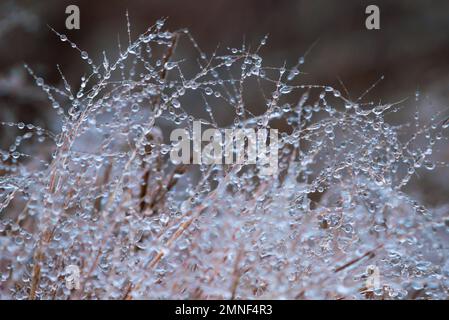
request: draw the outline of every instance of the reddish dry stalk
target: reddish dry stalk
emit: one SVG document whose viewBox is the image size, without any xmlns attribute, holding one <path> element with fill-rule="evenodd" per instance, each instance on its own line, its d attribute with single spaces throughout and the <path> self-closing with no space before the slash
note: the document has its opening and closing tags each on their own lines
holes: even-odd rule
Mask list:
<svg viewBox="0 0 449 320">
<path fill-rule="evenodd" d="M 344 265 L 337 268 L 336 268 L 334 272 L 337 273 L 349 267 L 358 262 L 366 257 L 373 258 L 375 255 L 375 251 L 384 246 L 382 244 L 367 252 L 361 256 L 354 259 L 345 264 Z"/>
<path fill-rule="evenodd" d="M 240 282 L 241 274 L 242 274 L 239 268 L 239 264 L 243 255 L 243 250 L 244 249 L 240 248 L 237 255 L 234 265 L 233 279 L 231 287 L 231 300 L 234 300 L 236 295 L 236 291 L 239 283 Z"/>
</svg>

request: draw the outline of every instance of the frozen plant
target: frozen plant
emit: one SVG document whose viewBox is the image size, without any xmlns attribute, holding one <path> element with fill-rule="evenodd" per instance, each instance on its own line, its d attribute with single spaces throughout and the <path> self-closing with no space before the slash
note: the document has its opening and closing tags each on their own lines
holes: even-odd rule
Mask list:
<svg viewBox="0 0 449 320">
<path fill-rule="evenodd" d="M 432 160 L 433 152 L 446 143 L 449 123 L 444 114 L 436 114 L 429 123 L 415 126 L 410 122 L 392 126 L 385 118 L 401 109 L 407 102 L 380 104 L 353 99 L 330 86 L 301 84 L 300 78 L 304 56 L 292 67 L 266 67 L 260 52 L 267 41 L 265 37 L 254 50 L 244 46 L 206 55 L 186 29 L 172 32 L 163 29 L 164 21 L 160 20 L 133 42 L 128 22 L 128 44 L 124 50 L 120 44 L 117 59 L 104 52 L 99 64 L 63 34 L 56 32 L 60 40 L 74 47 L 89 69 L 78 88 L 71 87 L 59 65 L 62 87 L 49 85 L 27 65 L 27 70 L 47 96 L 60 124 L 60 132 L 53 132 L 33 124 L 2 122 L 2 126 L 21 132 L 8 148 L 0 152 L 0 299 L 283 299 L 447 299 L 449 286 L 448 233 L 447 207 L 426 208 L 403 190 L 420 170 L 444 170 L 448 164 Z M 168 156 L 177 143 L 169 140 L 169 131 L 178 127 L 192 132 L 192 123 L 199 120 L 203 126 L 222 130 L 229 128 L 279 129 L 279 167 L 277 176 L 260 175 L 258 166 L 236 164 L 196 165 L 172 164 Z M 176 57 L 186 46 L 195 48 L 198 60 Z M 79 286 L 67 285 L 68 271 L 79 270 Z"/>
</svg>

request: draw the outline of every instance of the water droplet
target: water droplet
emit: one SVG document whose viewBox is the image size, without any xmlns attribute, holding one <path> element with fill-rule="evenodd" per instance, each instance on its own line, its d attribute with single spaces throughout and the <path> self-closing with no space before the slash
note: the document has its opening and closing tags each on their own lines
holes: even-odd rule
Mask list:
<svg viewBox="0 0 449 320">
<path fill-rule="evenodd" d="M 140 110 L 140 106 L 137 104 L 133 104 L 131 108 L 131 111 L 135 113 L 136 113 Z"/>
<path fill-rule="evenodd" d="M 180 100 L 174 99 L 173 99 L 171 103 L 174 108 L 180 108 L 181 106 L 180 102 L 178 101 Z"/>
<path fill-rule="evenodd" d="M 435 168 L 435 164 L 433 162 L 429 161 L 425 161 L 424 163 L 424 167 L 428 170 L 434 170 Z"/>
<path fill-rule="evenodd" d="M 293 87 L 291 86 L 287 86 L 285 85 L 280 88 L 280 93 L 285 94 L 286 94 L 290 93 L 293 89 Z"/>
</svg>

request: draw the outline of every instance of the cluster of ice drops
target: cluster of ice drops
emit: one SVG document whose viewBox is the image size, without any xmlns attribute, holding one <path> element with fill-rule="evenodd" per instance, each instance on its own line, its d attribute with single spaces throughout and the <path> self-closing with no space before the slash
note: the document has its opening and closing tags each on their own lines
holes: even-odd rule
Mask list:
<svg viewBox="0 0 449 320">
<path fill-rule="evenodd" d="M 420 170 L 445 170 L 447 164 L 431 160 L 434 149 L 447 143 L 448 123 L 443 115 L 436 115 L 430 123 L 417 126 L 408 124 L 390 125 L 384 118 L 400 109 L 405 103 L 379 104 L 352 99 L 332 87 L 301 84 L 302 57 L 293 67 L 266 67 L 260 54 L 265 38 L 255 47 L 228 48 L 225 53 L 204 54 L 187 30 L 164 31 L 162 19 L 126 46 L 120 45 L 115 59 L 103 52 L 102 61 L 98 63 L 63 34 L 55 33 L 78 52 L 89 68 L 78 89 L 71 87 L 60 67 L 62 87 L 50 86 L 27 66 L 29 73 L 48 96 L 61 130 L 55 133 L 32 124 L 1 122 L 10 130 L 17 130 L 18 136 L 8 150 L 0 150 L 0 299 L 166 299 L 447 299 L 449 290 L 448 231 L 447 208 L 426 208 L 402 190 Z M 260 176 L 258 167 L 249 165 L 174 165 L 168 157 L 174 145 L 168 138 L 170 130 L 180 127 L 190 131 L 195 120 L 210 128 L 279 128 L 279 170 L 275 176 Z M 77 287 L 68 285 L 67 276 L 74 266 L 80 270 Z M 177 59 L 185 46 L 197 51 L 197 59 Z M 411 136 L 402 133 L 411 127 L 415 131 Z"/>
</svg>

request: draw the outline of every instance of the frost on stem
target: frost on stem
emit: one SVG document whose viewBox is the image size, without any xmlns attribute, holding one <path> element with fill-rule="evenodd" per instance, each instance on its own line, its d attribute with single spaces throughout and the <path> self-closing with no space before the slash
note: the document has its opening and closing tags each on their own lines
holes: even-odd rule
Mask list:
<svg viewBox="0 0 449 320">
<path fill-rule="evenodd" d="M 403 190 L 420 170 L 435 170 L 448 164 L 432 161 L 432 155 L 447 139 L 448 122 L 443 115 L 436 115 L 430 123 L 417 126 L 411 136 L 404 135 L 411 124 L 390 125 L 385 119 L 408 103 L 374 104 L 351 99 L 331 86 L 301 84 L 300 77 L 305 58 L 290 68 L 265 66 L 260 52 L 266 41 L 265 37 L 254 51 L 244 46 L 206 56 L 187 30 L 172 32 L 163 29 L 164 21 L 160 20 L 133 41 L 128 23 L 129 44 L 125 50 L 119 45 L 118 57 L 104 51 L 98 63 L 63 34 L 55 33 L 78 52 L 89 68 L 78 89 L 70 86 L 59 66 L 63 88 L 48 85 L 27 66 L 27 70 L 47 96 L 61 124 L 61 132 L 55 133 L 32 124 L 1 122 L 19 133 L 9 149 L 0 151 L 0 298 L 32 299 L 239 298 L 393 298 L 447 299 L 449 280 L 447 207 L 427 209 Z M 197 120 L 211 128 L 272 128 L 282 122 L 279 144 L 279 174 L 275 177 L 260 175 L 257 166 L 230 165 L 173 165 L 168 158 L 175 143 L 167 143 L 167 131 L 181 127 L 192 133 L 192 123 Z M 65 270 L 71 264 L 80 268 L 80 290 L 72 290 L 65 285 Z M 177 56 L 176 46 L 192 46 L 199 54 L 194 61 Z M 247 94 L 249 83 L 256 84 L 261 103 L 249 109 Z M 366 286 L 373 269 L 379 270 L 378 287 Z M 191 111 L 201 108 L 200 117 Z M 232 120 L 222 119 L 225 112 Z"/>
</svg>

